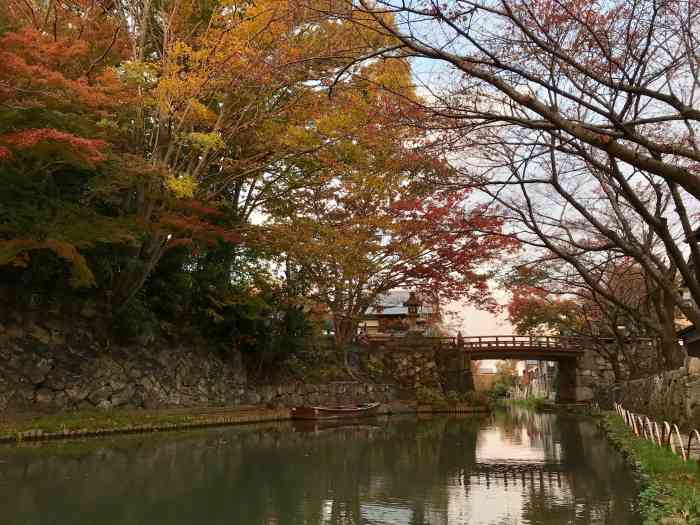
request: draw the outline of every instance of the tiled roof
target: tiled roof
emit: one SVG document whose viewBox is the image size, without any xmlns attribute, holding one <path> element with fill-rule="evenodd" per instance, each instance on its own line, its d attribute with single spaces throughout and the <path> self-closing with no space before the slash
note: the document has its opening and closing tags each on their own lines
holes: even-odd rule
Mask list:
<svg viewBox="0 0 700 525">
<path fill-rule="evenodd" d="M 408 314 L 408 309 L 404 304 L 409 298 L 410 292 L 405 290 L 395 290 L 382 295 L 378 299 L 378 304 L 381 308 L 378 310 L 375 306 L 370 307 L 365 311 L 365 315 L 370 316 L 399 316 Z M 433 306 L 428 304 L 423 304 L 418 308 L 419 315 L 425 315 L 434 313 Z"/>
</svg>

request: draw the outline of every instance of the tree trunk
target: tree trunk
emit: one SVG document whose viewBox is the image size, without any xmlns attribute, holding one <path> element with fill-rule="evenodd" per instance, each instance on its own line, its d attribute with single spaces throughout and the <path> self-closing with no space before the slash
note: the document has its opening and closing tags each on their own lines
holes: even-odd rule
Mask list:
<svg viewBox="0 0 700 525">
<path fill-rule="evenodd" d="M 685 358 L 685 352 L 679 344 L 675 326 L 675 303 L 668 293 L 662 292 L 662 304 L 657 307 L 661 328 L 660 347 L 667 370 L 672 370 L 683 366 Z"/>
<path fill-rule="evenodd" d="M 342 353 L 343 362 L 346 369 L 350 375 L 353 375 L 350 369 L 350 365 L 348 357 L 348 345 L 354 338 L 357 328 L 357 322 L 345 315 L 341 314 L 338 314 L 333 316 L 334 332 L 335 332 L 334 339 L 336 352 Z"/>
<path fill-rule="evenodd" d="M 663 336 L 659 338 L 660 352 L 664 359 L 667 370 L 673 370 L 683 366 L 685 359 L 685 352 L 678 342 L 678 338 L 674 331 L 664 330 Z"/>
<path fill-rule="evenodd" d="M 122 310 L 128 303 L 139 291 L 143 286 L 148 276 L 155 267 L 163 254 L 167 240 L 163 235 L 152 235 L 147 238 L 141 246 L 140 250 L 134 256 L 128 267 L 124 269 L 117 279 L 113 287 L 112 298 L 112 304 L 114 311 L 118 312 Z"/>
</svg>

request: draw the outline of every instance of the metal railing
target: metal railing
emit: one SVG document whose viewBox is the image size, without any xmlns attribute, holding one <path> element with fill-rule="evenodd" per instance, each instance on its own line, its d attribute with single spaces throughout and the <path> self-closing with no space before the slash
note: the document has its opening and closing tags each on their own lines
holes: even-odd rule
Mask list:
<svg viewBox="0 0 700 525">
<path fill-rule="evenodd" d="M 677 425 L 663 421 L 661 426 L 655 421 L 646 416 L 634 413 L 626 409 L 619 403 L 615 403 L 615 410 L 624 420 L 627 426 L 633 431 L 636 436 L 651 441 L 658 446 L 667 448 L 687 461 L 695 459 L 700 463 L 700 432 L 696 429 L 692 429 L 686 437 L 682 435 Z"/>
</svg>

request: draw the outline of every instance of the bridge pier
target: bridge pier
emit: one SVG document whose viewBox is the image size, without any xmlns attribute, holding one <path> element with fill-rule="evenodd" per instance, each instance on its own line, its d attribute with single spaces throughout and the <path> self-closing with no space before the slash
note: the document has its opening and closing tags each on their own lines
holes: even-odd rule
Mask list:
<svg viewBox="0 0 700 525">
<path fill-rule="evenodd" d="M 556 398 L 557 402 L 564 403 L 569 403 L 578 402 L 577 395 L 577 380 L 578 376 L 577 371 L 577 359 L 559 360 L 558 367 L 557 385 Z"/>
<path fill-rule="evenodd" d="M 595 397 L 595 388 L 614 382 L 615 378 L 607 369 L 601 367 L 600 358 L 595 350 L 587 348 L 582 354 L 574 358 L 562 359 L 559 362 L 557 397 L 558 402 L 591 402 Z"/>
<path fill-rule="evenodd" d="M 465 393 L 474 391 L 474 383 L 471 368 L 471 360 L 468 354 L 458 351 L 453 353 L 451 357 L 446 362 L 440 363 L 442 371 L 443 381 L 443 389 L 445 392 L 454 391 L 460 393 Z"/>
</svg>

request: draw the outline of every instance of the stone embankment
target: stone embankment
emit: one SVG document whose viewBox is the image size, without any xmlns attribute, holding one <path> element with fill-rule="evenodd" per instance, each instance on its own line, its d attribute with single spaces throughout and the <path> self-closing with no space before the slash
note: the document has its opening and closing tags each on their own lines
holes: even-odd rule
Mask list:
<svg viewBox="0 0 700 525">
<path fill-rule="evenodd" d="M 626 409 L 639 414 L 643 414 L 653 419 L 663 421 L 673 421 L 685 428 L 700 428 L 700 358 L 687 358 L 684 366 L 676 370 L 665 372 L 648 377 L 624 382 L 608 387 L 599 388 L 596 397 L 601 407 L 611 409 L 614 403 L 621 403 Z"/>
<path fill-rule="evenodd" d="M 56 411 L 92 409 L 227 406 L 253 405 L 272 408 L 281 408 L 307 404 L 331 404 L 355 401 L 389 401 L 395 399 L 397 392 L 393 386 L 343 382 L 316 385 L 297 382 L 279 385 L 254 385 L 248 382 L 240 354 L 232 351 L 226 357 L 197 346 L 150 344 L 121 346 L 98 343 L 90 332 L 83 331 L 84 339 L 68 338 L 58 329 L 44 323 L 29 323 L 22 326 L 0 326 L 0 417 L 4 411 Z"/>
<path fill-rule="evenodd" d="M 237 361 L 199 352 L 186 348 L 179 348 L 150 352 L 135 348 L 116 348 L 105 354 L 73 350 L 63 353 L 19 350 L 0 347 L 0 412 L 7 409 L 69 410 L 127 408 L 139 408 L 258 405 L 274 408 L 290 407 L 306 404 L 335 404 L 354 400 L 386 402 L 396 397 L 395 388 L 389 385 L 375 385 L 352 382 L 336 382 L 325 384 L 306 384 L 298 382 L 279 385 L 252 385 L 247 382 L 242 367 Z"/>
</svg>

